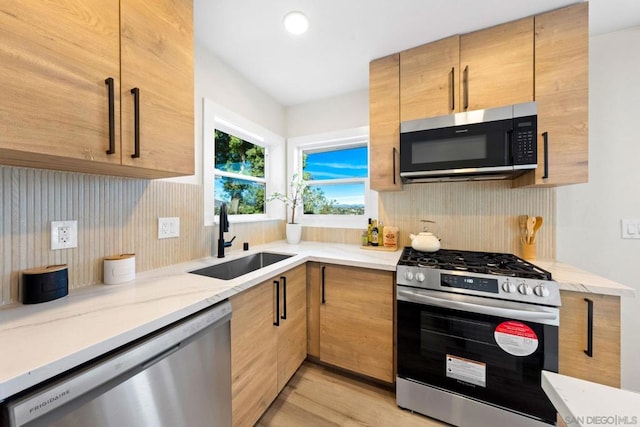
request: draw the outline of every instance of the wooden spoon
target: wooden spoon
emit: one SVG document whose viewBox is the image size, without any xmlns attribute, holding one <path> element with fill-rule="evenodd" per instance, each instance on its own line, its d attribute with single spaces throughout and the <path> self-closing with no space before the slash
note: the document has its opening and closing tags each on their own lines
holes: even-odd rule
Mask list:
<svg viewBox="0 0 640 427">
<path fill-rule="evenodd" d="M 526 236 L 527 232 L 526 229 L 527 219 L 527 215 L 520 215 L 518 216 L 518 220 L 520 231 L 520 238 L 523 243 L 525 243 Z"/>
<path fill-rule="evenodd" d="M 535 243 L 537 233 L 543 223 L 543 217 L 539 216 L 537 216 L 533 231 L 533 234 L 531 242 L 534 243 Z"/>
<path fill-rule="evenodd" d="M 534 229 L 536 222 L 536 217 L 528 217 L 526 225 L 527 231 L 527 243 L 530 244 L 532 243 L 532 238 L 534 233 Z"/>
</svg>

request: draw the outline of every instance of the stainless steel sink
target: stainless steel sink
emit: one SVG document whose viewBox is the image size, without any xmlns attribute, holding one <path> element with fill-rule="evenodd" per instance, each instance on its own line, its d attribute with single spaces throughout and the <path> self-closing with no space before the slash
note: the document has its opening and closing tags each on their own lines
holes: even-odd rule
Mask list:
<svg viewBox="0 0 640 427">
<path fill-rule="evenodd" d="M 291 257 L 294 255 L 289 255 L 265 252 L 258 253 L 200 269 L 189 272 L 191 273 L 224 280 L 230 280 L 248 273 L 273 264 Z"/>
</svg>

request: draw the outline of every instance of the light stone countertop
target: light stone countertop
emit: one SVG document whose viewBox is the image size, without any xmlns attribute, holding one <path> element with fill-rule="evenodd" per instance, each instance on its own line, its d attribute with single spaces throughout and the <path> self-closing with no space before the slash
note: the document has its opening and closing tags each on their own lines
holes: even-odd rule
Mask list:
<svg viewBox="0 0 640 427">
<path fill-rule="evenodd" d="M 620 389 L 567 376 L 543 370 L 541 383 L 543 389 L 556 409 L 559 415 L 569 427 L 583 427 L 600 425 L 615 426 L 640 426 L 640 393 Z"/>
<path fill-rule="evenodd" d="M 365 250 L 356 245 L 310 242 L 293 245 L 281 241 L 254 247 L 249 251 L 232 251 L 223 259 L 208 257 L 137 274 L 134 281 L 117 285 L 94 285 L 71 291 L 67 297 L 41 304 L 31 305 L 17 304 L 0 309 L 0 340 L 2 347 L 0 354 L 0 401 L 16 393 L 57 375 L 223 300 L 308 261 L 321 262 L 390 271 L 395 271 L 401 252 Z M 261 251 L 267 251 L 295 255 L 288 259 L 228 281 L 187 273 L 194 270 Z M 557 263 L 534 263 L 567 281 L 560 282 L 560 288 L 616 295 L 634 295 L 632 289 L 600 277 Z"/>
</svg>

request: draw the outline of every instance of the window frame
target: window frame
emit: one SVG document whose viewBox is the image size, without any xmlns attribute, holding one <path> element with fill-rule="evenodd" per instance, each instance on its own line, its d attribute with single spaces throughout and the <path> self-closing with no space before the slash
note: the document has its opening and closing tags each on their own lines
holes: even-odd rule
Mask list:
<svg viewBox="0 0 640 427">
<path fill-rule="evenodd" d="M 368 149 L 368 157 L 367 161 L 368 171 L 366 178 L 352 178 L 329 180 L 316 180 L 312 181 L 315 185 L 360 182 L 364 182 L 364 193 L 365 211 L 363 215 L 342 215 L 304 214 L 302 207 L 295 213 L 301 225 L 309 227 L 346 228 L 365 229 L 367 218 L 378 218 L 378 193 L 370 189 L 370 161 L 369 126 L 357 128 L 292 138 L 288 139 L 287 144 L 288 167 L 287 174 L 289 182 L 294 173 L 302 174 L 302 156 L 304 151 L 329 151 L 333 149 L 346 149 L 366 145 Z"/>
<path fill-rule="evenodd" d="M 230 224 L 237 223 L 276 220 L 280 219 L 284 214 L 284 209 L 278 201 L 266 202 L 268 195 L 276 191 L 284 192 L 284 168 L 277 168 L 277 162 L 284 163 L 285 142 L 284 138 L 241 116 L 230 111 L 208 99 L 204 97 L 203 104 L 203 172 L 204 206 L 204 225 L 209 226 L 219 223 L 219 215 L 215 215 L 215 177 L 220 176 L 235 178 L 265 184 L 265 214 L 229 214 L 229 220 Z M 224 171 L 215 168 L 215 130 L 219 130 L 233 135 L 253 144 L 265 147 L 265 163 L 264 178 Z"/>
</svg>

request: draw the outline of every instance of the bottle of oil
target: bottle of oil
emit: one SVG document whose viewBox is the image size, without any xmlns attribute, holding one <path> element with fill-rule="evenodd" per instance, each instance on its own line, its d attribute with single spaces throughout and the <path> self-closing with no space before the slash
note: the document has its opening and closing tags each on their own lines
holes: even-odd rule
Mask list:
<svg viewBox="0 0 640 427">
<path fill-rule="evenodd" d="M 377 220 L 374 219 L 372 222 L 371 235 L 371 245 L 374 246 L 378 246 L 379 244 L 379 231 L 378 227 Z"/>
<path fill-rule="evenodd" d="M 370 217 L 368 220 L 367 237 L 368 245 L 371 245 L 372 241 L 372 234 L 371 236 L 372 230 L 372 220 Z"/>
</svg>

